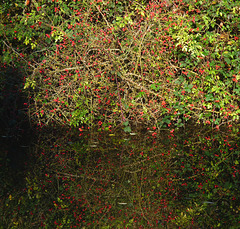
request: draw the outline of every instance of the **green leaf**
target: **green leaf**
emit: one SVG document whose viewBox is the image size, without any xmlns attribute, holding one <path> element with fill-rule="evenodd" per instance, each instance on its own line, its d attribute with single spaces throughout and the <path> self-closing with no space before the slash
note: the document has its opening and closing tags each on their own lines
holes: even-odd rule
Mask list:
<svg viewBox="0 0 240 229">
<path fill-rule="evenodd" d="M 125 132 L 131 132 L 131 130 L 130 126 L 126 126 L 124 129 Z"/>
<path fill-rule="evenodd" d="M 228 58 L 224 58 L 227 64 L 230 65 L 231 64 L 231 60 Z"/>
<path fill-rule="evenodd" d="M 123 101 L 123 107 L 124 105 L 125 109 L 128 109 L 130 107 L 125 103 Z"/>
</svg>

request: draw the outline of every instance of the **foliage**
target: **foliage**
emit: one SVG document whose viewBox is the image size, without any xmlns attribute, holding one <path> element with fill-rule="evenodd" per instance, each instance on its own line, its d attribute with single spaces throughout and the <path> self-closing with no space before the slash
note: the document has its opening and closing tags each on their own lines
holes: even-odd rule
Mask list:
<svg viewBox="0 0 240 229">
<path fill-rule="evenodd" d="M 57 1 L 51 2 L 42 0 L 33 2 L 31 8 L 23 10 L 25 14 L 14 15 L 11 22 L 4 26 L 11 15 L 5 16 L 6 11 L 2 12 L 2 25 L 4 54 L 3 61 L 10 64 L 14 57 L 29 74 L 25 86 L 31 93 L 33 118 L 44 124 L 55 122 L 76 126 L 84 124 L 91 125 L 100 121 L 107 125 L 115 125 L 121 121 L 130 121 L 135 123 L 150 122 L 162 127 L 172 125 L 176 127 L 182 127 L 190 119 L 200 123 L 211 124 L 217 127 L 226 123 L 238 122 L 239 116 L 239 51 L 239 8 L 236 2 L 218 1 L 211 3 L 204 1 L 191 2 L 175 1 L 171 4 L 157 1 L 146 3 L 123 1 L 119 2 L 93 1 Z M 18 8 L 23 6 L 16 3 Z"/>
<path fill-rule="evenodd" d="M 1 169 L 0 174 L 3 185 L 1 192 L 1 223 L 4 228 L 96 228 L 174 228 L 178 227 L 191 228 L 236 228 L 239 224 L 239 122 L 240 71 L 239 8 L 237 1 L 225 0 L 218 1 L 192 0 L 159 1 L 51 0 L 33 0 L 30 7 L 25 7 L 21 0 L 0 2 L 0 41 L 2 54 L 0 61 L 2 71 L 0 75 L 2 103 L 7 83 L 18 91 L 24 90 L 28 96 L 28 107 L 29 117 L 39 133 L 37 144 L 30 152 L 30 165 L 21 173 L 23 179 L 17 187 L 14 179 L 7 179 L 15 175 L 11 168 L 8 149 L 1 151 L 0 160 Z M 22 74 L 7 78 L 9 69 L 18 69 Z M 9 121 L 5 112 L 2 122 Z M 21 110 L 14 104 L 12 109 Z M 20 81 L 23 74 L 24 84 Z"/>
</svg>

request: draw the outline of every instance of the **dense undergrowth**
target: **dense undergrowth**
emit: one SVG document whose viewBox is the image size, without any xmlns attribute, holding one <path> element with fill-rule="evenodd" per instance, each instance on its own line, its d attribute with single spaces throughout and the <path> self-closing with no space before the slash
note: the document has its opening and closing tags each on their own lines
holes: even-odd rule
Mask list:
<svg viewBox="0 0 240 229">
<path fill-rule="evenodd" d="M 0 204 L 1 218 L 0 228 L 187 228 L 238 228 L 240 220 L 239 215 L 239 153 L 240 39 L 240 7 L 238 2 L 233 0 L 201 1 L 184 0 L 168 1 L 56 0 L 33 0 L 29 7 L 25 7 L 23 0 L 1 1 L 0 15 L 1 53 L 0 96 L 1 140 L 4 144 L 0 152 L 0 174 L 2 185 Z M 25 111 L 32 125 L 36 130 L 36 140 L 33 147 L 23 136 L 27 133 Z M 18 144 L 27 148 L 28 157 L 19 160 L 23 168 L 12 163 L 15 153 L 20 150 Z M 6 144 L 2 138 L 11 139 Z"/>
<path fill-rule="evenodd" d="M 24 88 L 29 90 L 32 100 L 29 104 L 31 110 L 32 118 L 43 124 L 55 122 L 66 125 L 78 126 L 83 124 L 94 125 L 100 123 L 106 128 L 117 124 L 122 121 L 133 123 L 150 123 L 161 127 L 165 126 L 182 127 L 190 118 L 199 124 L 212 125 L 218 128 L 222 125 L 238 122 L 239 116 L 239 63 L 240 57 L 239 42 L 239 4 L 234 1 L 175 1 L 171 2 L 157 1 L 149 2 L 131 1 L 66 1 L 33 1 L 32 5 L 22 13 L 20 3 L 12 10 L 5 8 L 11 13 L 2 15 L 2 23 L 1 28 L 3 36 L 2 43 L 4 51 L 3 62 L 14 65 L 20 64 L 27 74 Z"/>
</svg>

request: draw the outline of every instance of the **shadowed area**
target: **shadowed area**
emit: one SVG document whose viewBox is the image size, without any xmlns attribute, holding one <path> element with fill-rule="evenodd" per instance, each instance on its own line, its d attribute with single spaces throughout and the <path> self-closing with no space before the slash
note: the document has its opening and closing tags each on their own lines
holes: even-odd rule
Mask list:
<svg viewBox="0 0 240 229">
<path fill-rule="evenodd" d="M 25 171 L 30 167 L 28 160 L 29 150 L 31 146 L 31 131 L 26 112 L 26 107 L 24 107 L 24 101 L 26 101 L 26 96 L 21 92 L 22 84 L 22 76 L 20 72 L 16 69 L 12 68 L 1 68 L 0 78 L 1 82 L 0 101 L 0 163 L 1 184 L 2 182 L 1 194 L 5 194 L 10 193 L 13 188 L 17 188 L 23 186 L 24 184 Z"/>
</svg>

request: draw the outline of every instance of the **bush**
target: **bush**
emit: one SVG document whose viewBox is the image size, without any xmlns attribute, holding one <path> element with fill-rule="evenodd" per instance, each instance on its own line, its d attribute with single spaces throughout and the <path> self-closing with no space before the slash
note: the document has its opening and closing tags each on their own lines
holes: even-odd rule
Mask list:
<svg viewBox="0 0 240 229">
<path fill-rule="evenodd" d="M 30 91 L 32 100 L 31 107 L 33 117 L 40 123 L 46 124 L 57 122 L 66 125 L 78 126 L 84 124 L 88 125 L 100 123 L 107 127 L 127 120 L 131 123 L 151 123 L 160 127 L 170 126 L 181 127 L 190 119 L 197 123 L 211 124 L 217 127 L 226 123 L 235 122 L 239 119 L 239 61 L 239 10 L 237 3 L 224 1 L 211 3 L 200 1 L 174 1 L 170 4 L 156 1 L 143 4 L 125 1 L 116 3 L 101 1 L 65 1 L 59 0 L 51 4 L 47 1 L 35 2 L 27 14 L 21 15 L 13 22 L 11 30 L 5 33 L 6 36 L 16 38 L 16 42 L 7 44 L 5 40 L 5 62 L 8 56 L 13 54 L 29 62 L 29 75 L 26 80 L 25 89 Z M 18 44 L 22 52 L 16 50 Z M 27 26 L 27 30 L 22 28 Z"/>
</svg>

